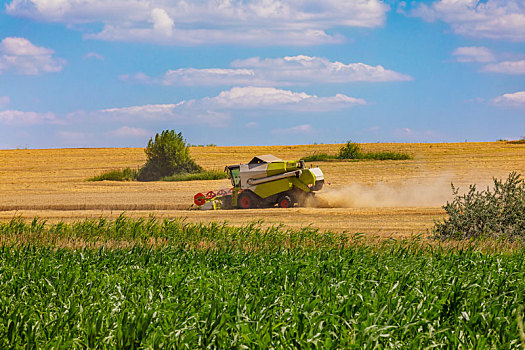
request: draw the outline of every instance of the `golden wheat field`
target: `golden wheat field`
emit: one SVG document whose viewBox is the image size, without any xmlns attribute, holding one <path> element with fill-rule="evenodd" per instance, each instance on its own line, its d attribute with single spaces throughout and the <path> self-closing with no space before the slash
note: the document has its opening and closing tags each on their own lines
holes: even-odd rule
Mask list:
<svg viewBox="0 0 525 350">
<path fill-rule="evenodd" d="M 194 222 L 226 221 L 236 226 L 260 220 L 266 225 L 280 224 L 296 228 L 311 225 L 323 230 L 362 232 L 372 236 L 396 237 L 424 233 L 437 220 L 445 216 L 441 207 L 451 196 L 450 182 L 465 190 L 473 182 L 483 187 L 491 184 L 493 177 L 504 178 L 513 170 L 525 175 L 525 144 L 489 143 L 442 143 L 438 144 L 396 143 L 360 144 L 363 151 L 391 151 L 410 153 L 414 158 L 410 160 L 395 161 L 321 162 L 313 164 L 321 167 L 329 183 L 318 196 L 320 205 L 314 208 L 268 209 L 218 211 L 189 210 L 195 193 L 229 187 L 229 180 L 178 182 L 88 182 L 84 180 L 112 169 L 141 166 L 145 161 L 145 154 L 142 148 L 95 149 L 0 150 L 0 220 L 6 221 L 16 216 L 29 218 L 40 217 L 52 222 L 76 220 L 84 218 L 115 217 L 123 212 L 132 217 L 153 215 L 159 218 L 179 217 Z M 336 153 L 340 145 L 325 145 L 209 147 L 193 147 L 190 151 L 198 163 L 208 169 L 220 169 L 229 164 L 245 163 L 255 155 L 270 153 L 287 160 L 295 160 L 315 152 Z"/>
</svg>

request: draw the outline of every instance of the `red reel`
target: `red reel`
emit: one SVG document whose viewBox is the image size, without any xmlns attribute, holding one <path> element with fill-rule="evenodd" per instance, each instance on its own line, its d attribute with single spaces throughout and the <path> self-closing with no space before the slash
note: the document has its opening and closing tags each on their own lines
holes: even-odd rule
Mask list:
<svg viewBox="0 0 525 350">
<path fill-rule="evenodd" d="M 216 195 L 214 191 L 209 191 L 208 193 L 207 191 L 206 198 L 207 199 L 214 199 L 212 198 L 216 197 Z"/>
<path fill-rule="evenodd" d="M 201 206 L 201 205 L 205 204 L 206 200 L 206 196 L 202 193 L 197 193 L 194 197 L 194 202 L 197 206 Z"/>
</svg>

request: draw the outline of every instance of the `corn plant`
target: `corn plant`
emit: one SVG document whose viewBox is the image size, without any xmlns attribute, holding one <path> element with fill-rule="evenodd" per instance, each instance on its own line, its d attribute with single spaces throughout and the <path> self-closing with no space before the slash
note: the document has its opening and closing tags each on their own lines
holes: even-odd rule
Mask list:
<svg viewBox="0 0 525 350">
<path fill-rule="evenodd" d="M 301 230 L 285 230 L 281 227 L 264 228 L 257 223 L 235 228 L 225 224 L 190 224 L 182 220 L 130 219 L 123 215 L 115 220 L 87 220 L 74 223 L 47 224 L 37 219 L 27 223 L 18 218 L 0 226 L 0 348 L 123 348 L 128 349 L 193 348 L 435 348 L 519 348 L 523 321 L 522 306 L 525 302 L 525 249 L 487 255 L 472 248 L 450 249 L 413 242 L 386 242 L 378 246 L 361 245 L 359 235 L 322 233 L 307 227 Z M 87 242 L 107 242 L 120 239 L 132 245 L 88 245 L 72 249 L 68 244 L 79 238 Z M 153 238 L 165 239 L 165 244 L 153 247 L 144 243 Z"/>
</svg>

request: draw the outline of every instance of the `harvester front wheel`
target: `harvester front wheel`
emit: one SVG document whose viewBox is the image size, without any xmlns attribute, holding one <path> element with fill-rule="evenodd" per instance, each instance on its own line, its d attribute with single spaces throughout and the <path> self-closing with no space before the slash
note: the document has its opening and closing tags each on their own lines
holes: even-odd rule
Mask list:
<svg viewBox="0 0 525 350">
<path fill-rule="evenodd" d="M 256 208 L 258 205 L 258 201 L 256 197 L 251 192 L 247 191 L 243 191 L 243 192 L 239 194 L 238 200 L 238 208 L 243 209 L 247 209 Z"/>
<path fill-rule="evenodd" d="M 278 201 L 278 206 L 281 208 L 290 208 L 294 206 L 294 203 L 292 197 L 287 195 L 283 195 L 285 196 L 281 196 Z"/>
</svg>

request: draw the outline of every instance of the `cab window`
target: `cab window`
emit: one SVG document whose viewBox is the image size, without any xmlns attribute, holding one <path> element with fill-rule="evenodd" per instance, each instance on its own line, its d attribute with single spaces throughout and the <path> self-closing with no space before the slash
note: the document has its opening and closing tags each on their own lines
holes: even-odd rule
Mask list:
<svg viewBox="0 0 525 350">
<path fill-rule="evenodd" d="M 238 168 L 233 168 L 235 169 L 231 169 L 231 178 L 232 184 L 234 187 L 239 186 L 240 180 L 240 169 Z"/>
</svg>

